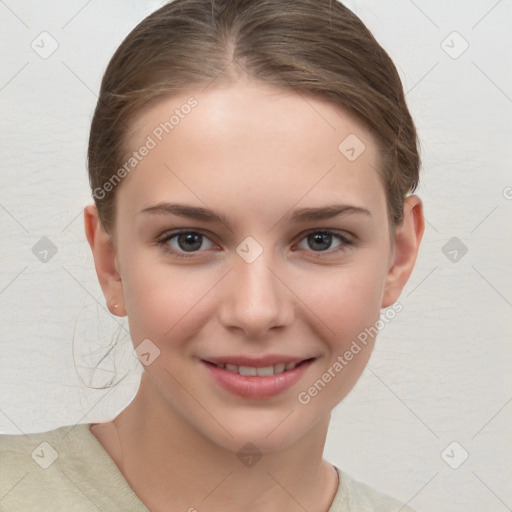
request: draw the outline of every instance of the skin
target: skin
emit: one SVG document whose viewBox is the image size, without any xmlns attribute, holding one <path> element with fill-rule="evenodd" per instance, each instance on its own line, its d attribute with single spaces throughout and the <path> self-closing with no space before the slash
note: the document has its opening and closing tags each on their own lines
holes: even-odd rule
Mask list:
<svg viewBox="0 0 512 512">
<path fill-rule="evenodd" d="M 412 272 L 424 227 L 421 199 L 412 195 L 405 200 L 404 222 L 396 228 L 389 225 L 385 191 L 377 171 L 381 161 L 374 138 L 355 117 L 324 101 L 254 83 L 240 82 L 230 86 L 193 93 L 199 104 L 138 165 L 118 186 L 114 233 L 110 236 L 103 231 L 93 204 L 84 209 L 85 231 L 94 256 L 97 275 L 112 314 L 127 316 L 135 348 L 146 338 L 159 348 L 160 354 L 144 371 L 139 390 L 131 404 L 111 421 L 90 427 L 141 500 L 153 511 L 165 510 L 171 502 L 175 510 L 274 511 L 289 510 L 299 503 L 310 512 L 327 511 L 338 486 L 335 470 L 322 456 L 331 411 L 355 385 L 370 357 L 374 339 L 308 404 L 300 404 L 296 396 L 310 387 L 346 351 L 361 332 L 377 323 L 381 308 L 393 305 Z M 275 397 L 260 400 L 237 397 L 213 383 L 200 358 L 227 355 L 259 355 L 271 353 L 317 358 L 296 385 Z M 136 151 L 156 126 L 187 101 L 190 94 L 160 100 L 138 117 L 128 146 Z M 230 225 L 140 211 L 161 202 L 173 202 L 208 208 L 225 216 Z M 319 207 L 341 202 L 368 210 L 321 220 L 294 223 L 287 218 L 296 208 Z M 181 228 L 206 232 L 191 252 L 175 237 L 166 245 L 192 257 L 179 259 L 154 242 L 164 234 Z M 355 161 L 349 161 L 337 148 L 349 134 L 355 134 L 367 147 Z M 248 263 L 235 252 L 238 245 L 250 235 L 264 250 L 254 262 Z M 247 467 L 235 456 L 248 441 L 257 446 L 263 457 L 253 467 Z M 352 243 L 340 242 L 335 236 L 320 245 L 306 235 L 327 229 L 346 236 Z"/>
</svg>

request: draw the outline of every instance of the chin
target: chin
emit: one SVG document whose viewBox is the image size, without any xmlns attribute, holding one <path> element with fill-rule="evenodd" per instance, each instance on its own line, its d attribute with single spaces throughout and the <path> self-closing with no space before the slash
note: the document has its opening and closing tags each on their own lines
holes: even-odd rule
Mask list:
<svg viewBox="0 0 512 512">
<path fill-rule="evenodd" d="M 297 442 L 310 431 L 319 427 L 319 421 L 312 418 L 302 418 L 298 417 L 299 408 L 291 409 L 290 407 L 267 412 L 255 409 L 247 410 L 243 408 L 232 414 L 223 414 L 223 425 L 229 433 L 217 427 L 214 431 L 205 432 L 203 424 L 202 432 L 214 443 L 237 454 L 244 451 L 244 447 L 250 444 L 249 448 L 262 454 L 273 453 L 284 450 Z M 331 415 L 327 415 L 326 428 Z"/>
</svg>

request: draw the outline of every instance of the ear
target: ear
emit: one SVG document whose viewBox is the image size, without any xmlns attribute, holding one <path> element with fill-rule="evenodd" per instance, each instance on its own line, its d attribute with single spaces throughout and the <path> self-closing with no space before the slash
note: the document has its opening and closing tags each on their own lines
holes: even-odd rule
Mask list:
<svg viewBox="0 0 512 512">
<path fill-rule="evenodd" d="M 424 221 L 422 201 L 418 196 L 412 195 L 406 198 L 404 204 L 404 215 L 402 223 L 396 229 L 394 252 L 390 268 L 387 276 L 383 295 L 382 308 L 388 307 L 395 303 L 399 297 L 413 270 L 424 230 Z"/>
<path fill-rule="evenodd" d="M 85 207 L 84 212 L 84 226 L 87 239 L 92 251 L 97 275 L 110 312 L 114 315 L 119 316 L 125 316 L 126 313 L 124 301 L 123 286 L 114 243 L 110 235 L 105 232 L 100 222 L 96 206 L 92 204 Z"/>
</svg>

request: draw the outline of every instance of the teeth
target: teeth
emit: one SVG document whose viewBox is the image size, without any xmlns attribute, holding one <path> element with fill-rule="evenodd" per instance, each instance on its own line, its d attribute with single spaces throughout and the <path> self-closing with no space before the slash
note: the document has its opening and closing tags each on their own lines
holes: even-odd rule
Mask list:
<svg viewBox="0 0 512 512">
<path fill-rule="evenodd" d="M 274 366 L 274 374 L 282 373 L 285 370 L 285 366 L 287 366 L 283 363 L 279 363 Z"/>
<path fill-rule="evenodd" d="M 257 368 L 257 375 L 262 376 L 270 376 L 274 375 L 274 368 L 271 366 L 267 367 Z"/>
<path fill-rule="evenodd" d="M 241 366 L 238 369 L 238 371 L 240 375 L 249 376 L 256 376 L 257 374 L 257 369 L 253 367 Z"/>
<path fill-rule="evenodd" d="M 279 363 L 273 366 L 261 367 L 260 368 L 245 366 L 239 366 L 231 364 L 216 364 L 217 367 L 225 369 L 234 373 L 238 373 L 244 376 L 269 376 L 276 375 L 295 368 L 297 365 L 297 363 Z"/>
</svg>

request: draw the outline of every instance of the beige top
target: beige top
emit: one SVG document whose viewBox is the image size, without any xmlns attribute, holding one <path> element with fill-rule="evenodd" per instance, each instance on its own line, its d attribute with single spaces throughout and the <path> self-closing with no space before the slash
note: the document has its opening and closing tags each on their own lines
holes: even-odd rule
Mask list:
<svg viewBox="0 0 512 512">
<path fill-rule="evenodd" d="M 80 424 L 73 426 L 64 426 L 47 432 L 22 435 L 0 434 L 0 511 L 5 512 L 100 512 L 120 511 L 127 512 L 148 512 L 147 508 L 138 498 L 106 450 L 89 430 L 90 424 Z M 337 468 L 340 483 L 333 502 L 328 512 L 397 512 L 414 512 L 412 509 L 362 483 L 356 482 Z"/>
</svg>

